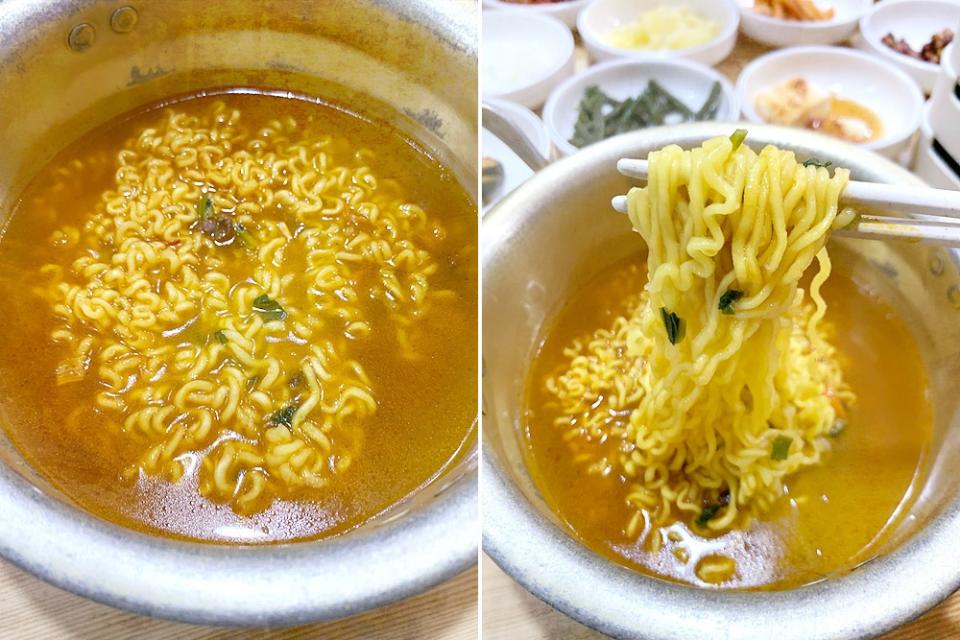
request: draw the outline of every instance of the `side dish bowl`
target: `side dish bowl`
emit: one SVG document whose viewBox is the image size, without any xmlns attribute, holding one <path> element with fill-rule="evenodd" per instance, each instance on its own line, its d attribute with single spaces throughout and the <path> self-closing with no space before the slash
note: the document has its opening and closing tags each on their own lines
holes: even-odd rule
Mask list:
<svg viewBox="0 0 960 640">
<path fill-rule="evenodd" d="M 960 75 L 953 56 L 945 56 L 940 65 L 940 71 L 937 77 L 932 94 L 927 103 L 926 117 L 927 121 L 934 135 L 952 157 L 960 157 L 960 129 L 956 126 L 960 118 Z M 952 54 L 957 45 L 952 45 L 947 50 Z"/>
<path fill-rule="evenodd" d="M 719 31 L 715 37 L 706 43 L 685 49 L 653 50 L 625 49 L 605 43 L 606 34 L 612 29 L 631 22 L 640 14 L 665 4 L 658 0 L 595 0 L 580 13 L 577 24 L 577 29 L 592 59 L 599 61 L 617 57 L 627 57 L 646 60 L 670 58 L 682 58 L 710 65 L 717 64 L 729 55 L 735 46 L 739 21 L 739 14 L 732 0 L 686 0 L 668 6 L 684 6 L 717 23 Z"/>
<path fill-rule="evenodd" d="M 733 87 L 725 77 L 710 67 L 685 60 L 642 61 L 621 59 L 609 61 L 595 65 L 561 84 L 552 92 L 543 108 L 544 124 L 556 148 L 564 156 L 576 153 L 579 149 L 570 142 L 578 116 L 580 102 L 587 88 L 596 85 L 608 95 L 619 100 L 638 96 L 649 81 L 655 80 L 667 91 L 693 110 L 699 109 L 707 99 L 714 81 L 720 84 L 721 92 L 719 104 L 714 120 L 721 121 L 737 121 L 740 108 L 739 100 Z"/>
<path fill-rule="evenodd" d="M 500 202 L 485 220 L 482 228 L 483 310 L 484 340 L 482 494 L 485 551 L 509 574 L 540 598 L 579 621 L 612 636 L 653 640 L 722 636 L 742 639 L 762 639 L 803 640 L 867 638 L 898 626 L 940 601 L 960 585 L 960 559 L 954 551 L 960 528 L 960 480 L 952 471 L 960 460 L 960 392 L 960 326 L 952 300 L 960 282 L 957 251 L 921 244 L 831 239 L 830 250 L 855 260 L 855 276 L 884 299 L 893 301 L 911 327 L 926 364 L 935 419 L 930 465 L 910 518 L 904 518 L 878 556 L 843 575 L 830 575 L 803 587 L 780 591 L 724 591 L 694 588 L 644 575 L 605 559 L 584 546 L 548 506 L 527 469 L 522 429 L 528 369 L 546 328 L 570 295 L 612 264 L 643 247 L 626 218 L 611 211 L 610 197 L 627 192 L 632 182 L 616 173 L 616 161 L 622 157 L 640 158 L 670 143 L 690 148 L 713 136 L 730 135 L 731 124 L 700 123 L 650 129 L 608 140 L 549 166 Z M 768 143 L 851 169 L 853 179 L 922 187 L 922 183 L 903 168 L 871 152 L 806 131 L 760 124 L 749 126 L 747 143 L 757 149 Z"/>
<path fill-rule="evenodd" d="M 468 0 L 345 0 L 334 3 L 293 0 L 199 5 L 191 0 L 129 3 L 118 16 L 118 4 L 110 0 L 67 0 L 39 3 L 28 0 L 10 0 L 0 10 L 0 92 L 19 98 L 0 102 L 0 119 L 4 124 L 4 152 L 0 158 L 0 220 L 4 223 L 26 182 L 61 148 L 82 133 L 142 104 L 217 87 L 252 86 L 325 97 L 344 104 L 361 95 L 372 112 L 415 138 L 476 197 L 476 5 Z M 109 604 L 154 616 L 216 625 L 290 625 L 344 616 L 410 596 L 454 575 L 476 563 L 477 489 L 475 432 L 463 458 L 407 499 L 359 527 L 327 540 L 256 546 L 197 543 L 141 533 L 98 518 L 79 508 L 25 460 L 0 428 L 0 554 L 23 569 L 66 590 Z"/>
<path fill-rule="evenodd" d="M 879 138 L 860 144 L 862 148 L 879 152 L 886 157 L 896 159 L 908 150 L 914 134 L 919 128 L 924 97 L 916 85 L 904 72 L 863 52 L 839 47 L 794 47 L 773 52 L 759 57 L 745 67 L 738 78 L 737 89 L 744 117 L 748 122 L 764 123 L 755 106 L 758 93 L 792 79 L 802 78 L 831 94 L 857 102 L 876 114 L 883 126 L 883 131 Z"/>
<path fill-rule="evenodd" d="M 481 144 L 481 153 L 484 158 L 492 158 L 502 164 L 503 180 L 493 195 L 494 200 L 484 206 L 484 212 L 488 211 L 496 201 L 530 178 L 533 172 L 510 148 L 493 133 L 484 127 L 482 131 Z M 530 110 L 518 104 L 500 100 L 487 100 L 483 103 L 492 107 L 509 120 L 512 125 L 529 139 L 543 157 L 549 158 L 551 154 L 551 142 L 542 120 Z"/>
<path fill-rule="evenodd" d="M 761 43 L 776 47 L 803 45 L 823 45 L 834 44 L 844 41 L 856 32 L 859 19 L 873 5 L 873 0 L 834 0 L 819 4 L 828 5 L 834 9 L 834 18 L 821 21 L 804 21 L 780 19 L 758 13 L 754 8 L 755 4 L 754 0 L 741 0 L 739 4 L 741 29 L 744 34 Z"/>
<path fill-rule="evenodd" d="M 572 73 L 574 65 L 574 40 L 569 30 L 558 20 L 548 15 L 494 11 L 484 13 L 482 21 L 484 54 L 481 64 L 482 89 L 484 97 L 513 101 L 529 108 L 539 108 L 552 88 Z"/>
<path fill-rule="evenodd" d="M 918 51 L 930 40 L 931 36 L 949 27 L 956 33 L 960 28 L 960 4 L 946 0 L 887 0 L 877 4 L 860 19 L 861 47 L 880 58 L 885 64 L 892 65 L 908 74 L 927 95 L 932 91 L 940 69 L 938 64 L 915 59 L 900 53 L 882 43 L 882 38 L 889 33 L 898 39 L 903 38 L 914 49 Z"/>
<path fill-rule="evenodd" d="M 955 171 L 951 166 L 957 162 L 944 147 L 934 131 L 930 116 L 932 105 L 928 102 L 925 106 L 923 119 L 912 168 L 913 172 L 935 188 L 960 190 L 960 172 Z"/>
</svg>

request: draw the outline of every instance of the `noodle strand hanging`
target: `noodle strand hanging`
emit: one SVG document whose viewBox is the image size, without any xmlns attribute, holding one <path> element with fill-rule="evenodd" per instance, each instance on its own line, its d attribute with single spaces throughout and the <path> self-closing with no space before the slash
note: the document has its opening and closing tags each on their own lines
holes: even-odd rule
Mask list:
<svg viewBox="0 0 960 640">
<path fill-rule="evenodd" d="M 734 138 L 713 138 L 696 149 L 684 150 L 674 144 L 649 155 L 649 183 L 628 193 L 629 220 L 648 246 L 648 282 L 629 302 L 627 314 L 565 349 L 566 365 L 545 383 L 561 408 L 555 425 L 568 430 L 567 441 L 595 445 L 596 455 L 580 455 L 592 473 L 625 475 L 629 482 L 628 502 L 636 511 L 625 527 L 629 537 L 648 536 L 649 545 L 657 547 L 661 537 L 649 534 L 680 519 L 700 529 L 718 532 L 741 526 L 769 509 L 784 492 L 784 480 L 796 471 L 819 463 L 829 448 L 829 436 L 854 398 L 844 379 L 823 318 L 825 304 L 819 292 L 832 267 L 824 244 L 839 215 L 838 200 L 848 180 L 847 170 L 800 165 L 792 153 L 769 146 L 757 153 Z M 801 284 L 801 277 L 816 260 L 818 271 L 807 290 Z M 620 441 L 616 455 L 599 446 L 611 437 Z"/>
</svg>

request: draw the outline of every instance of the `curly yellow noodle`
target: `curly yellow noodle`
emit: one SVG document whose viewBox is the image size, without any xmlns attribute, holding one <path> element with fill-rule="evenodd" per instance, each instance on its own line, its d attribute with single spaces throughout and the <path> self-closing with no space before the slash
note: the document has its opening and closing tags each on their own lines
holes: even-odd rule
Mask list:
<svg viewBox="0 0 960 640">
<path fill-rule="evenodd" d="M 663 528 L 682 518 L 716 532 L 744 525 L 769 509 L 784 492 L 784 480 L 799 469 L 820 463 L 829 448 L 829 433 L 852 398 L 822 321 L 826 306 L 819 289 L 831 271 L 825 242 L 838 214 L 838 199 L 848 180 L 848 171 L 802 166 L 791 153 L 768 146 L 758 153 L 727 138 L 715 138 L 690 151 L 673 145 L 650 154 L 648 185 L 628 193 L 629 219 L 648 247 L 648 284 L 627 302 L 628 313 L 564 349 L 565 366 L 544 383 L 561 411 L 554 425 L 563 430 L 572 455 L 593 474 L 622 474 L 629 480 L 628 502 L 636 511 L 624 526 L 629 537 L 646 536 L 648 548 L 655 550 L 662 544 Z M 684 329 L 672 344 L 663 314 L 676 313 Z M 799 280 L 815 259 L 820 267 L 809 286 L 809 303 Z M 727 314 L 720 309 L 725 292 L 742 292 Z M 615 455 L 600 445 L 612 437 L 620 443 Z"/>
<path fill-rule="evenodd" d="M 115 158 L 115 182 L 80 229 L 66 224 L 48 238 L 63 258 L 40 269 L 46 283 L 35 291 L 47 300 L 59 323 L 50 336 L 64 351 L 56 373 L 58 384 L 70 384 L 93 374 L 101 386 L 95 403 L 137 447 L 139 456 L 126 462 L 122 477 L 133 482 L 142 474 L 161 476 L 174 483 L 196 469 L 200 493 L 245 515 L 266 509 L 275 497 L 291 497 L 300 488 L 325 488 L 361 453 L 364 426 L 377 411 L 377 393 L 354 352 L 383 313 L 390 323 L 376 325 L 396 332 L 396 346 L 406 358 L 417 357 L 408 339 L 409 328 L 431 308 L 430 281 L 438 266 L 417 238 L 444 231 L 416 205 L 405 202 L 395 181 L 377 177 L 367 163 L 375 156 L 364 148 L 342 158 L 327 135 L 307 134 L 293 117 L 284 117 L 253 133 L 243 127 L 241 113 L 218 102 L 198 117 L 168 109 L 158 123 L 126 142 Z M 255 247 L 218 246 L 198 229 L 198 201 L 208 194 L 215 210 L 249 231 Z M 265 294 L 280 304 L 287 316 L 266 319 L 254 310 L 254 300 Z M 292 419 L 277 422 L 276 412 L 292 406 Z"/>
</svg>

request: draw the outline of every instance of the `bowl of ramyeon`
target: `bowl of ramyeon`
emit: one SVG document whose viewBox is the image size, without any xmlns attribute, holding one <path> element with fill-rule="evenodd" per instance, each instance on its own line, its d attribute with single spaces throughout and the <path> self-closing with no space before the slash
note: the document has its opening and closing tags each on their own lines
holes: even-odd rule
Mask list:
<svg viewBox="0 0 960 640">
<path fill-rule="evenodd" d="M 195 623 L 237 626 L 291 625 L 345 616 L 416 594 L 475 564 L 477 408 L 476 6 L 471 2 L 273 1 L 223 5 L 173 1 L 137 7 L 97 2 L 5 3 L 0 18 L 0 90 L 19 99 L 0 104 L 6 134 L 0 168 L 3 229 L 0 283 L 10 316 L 0 341 L 0 555 L 62 589 L 131 611 Z"/>
<path fill-rule="evenodd" d="M 958 462 L 960 332 L 954 326 L 960 258 L 955 250 L 933 245 L 848 237 L 860 213 L 845 203 L 844 192 L 851 180 L 923 187 L 917 177 L 875 153 L 811 132 L 769 125 L 704 122 L 646 129 L 597 143 L 542 170 L 487 213 L 482 231 L 484 345 L 482 491 L 485 550 L 505 571 L 541 599 L 581 622 L 613 637 L 656 639 L 702 637 L 815 640 L 873 637 L 911 620 L 960 586 L 960 563 L 954 549 L 960 530 L 960 484 L 952 471 Z M 646 178 L 631 180 L 616 171 L 621 158 L 645 161 L 624 166 Z"/>
</svg>

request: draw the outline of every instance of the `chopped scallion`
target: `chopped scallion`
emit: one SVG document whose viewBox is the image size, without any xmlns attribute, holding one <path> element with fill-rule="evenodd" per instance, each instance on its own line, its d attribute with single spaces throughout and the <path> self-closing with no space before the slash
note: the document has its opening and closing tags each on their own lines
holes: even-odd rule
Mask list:
<svg viewBox="0 0 960 640">
<path fill-rule="evenodd" d="M 227 344 L 228 340 L 227 336 L 222 329 L 220 330 L 216 330 L 213 334 L 217 341 L 221 344 Z"/>
<path fill-rule="evenodd" d="M 731 315 L 734 313 L 733 304 L 745 295 L 742 291 L 733 289 L 729 289 L 720 296 L 718 307 L 723 314 Z"/>
<path fill-rule="evenodd" d="M 789 454 L 789 450 L 792 443 L 792 438 L 780 435 L 775 438 L 772 445 L 771 455 L 771 459 L 779 461 L 786 460 Z"/>
<path fill-rule="evenodd" d="M 289 429 L 292 429 L 292 421 L 297 409 L 297 405 L 289 405 L 273 413 L 268 421 L 272 424 L 285 426 Z"/>
<path fill-rule="evenodd" d="M 744 141 L 747 136 L 747 130 L 743 129 L 736 129 L 732 135 L 731 133 L 730 139 L 733 144 L 733 150 L 737 150 L 741 145 Z"/>
<path fill-rule="evenodd" d="M 685 334 L 685 328 L 683 320 L 675 313 L 667 310 L 665 307 L 661 307 L 661 315 L 666 331 L 669 342 L 675 345 L 682 340 Z"/>
<path fill-rule="evenodd" d="M 200 221 L 206 220 L 212 216 L 214 212 L 214 209 L 212 197 L 208 194 L 202 194 L 196 205 L 198 216 Z"/>
<path fill-rule="evenodd" d="M 263 294 L 255 299 L 253 303 L 253 309 L 263 317 L 265 321 L 282 320 L 287 317 L 287 313 L 279 303 L 266 294 Z"/>
<path fill-rule="evenodd" d="M 730 494 L 728 490 L 725 490 L 719 497 L 718 501 L 707 505 L 701 512 L 695 522 L 700 527 L 706 527 L 707 523 L 715 517 L 723 506 L 727 506 L 730 502 Z"/>
<path fill-rule="evenodd" d="M 245 248 L 250 249 L 254 249 L 256 246 L 256 241 L 252 234 L 246 229 L 244 223 L 236 222 L 235 227 L 236 237 Z"/>
</svg>

